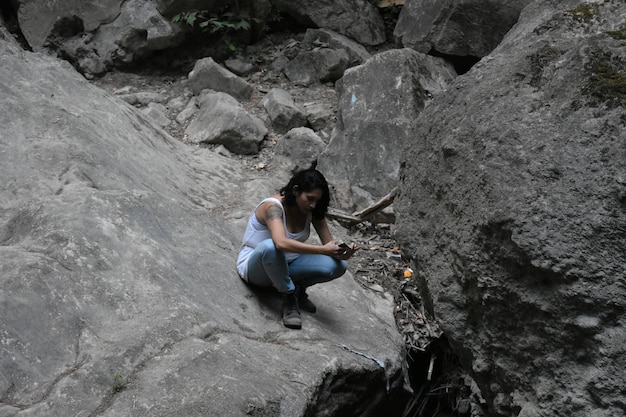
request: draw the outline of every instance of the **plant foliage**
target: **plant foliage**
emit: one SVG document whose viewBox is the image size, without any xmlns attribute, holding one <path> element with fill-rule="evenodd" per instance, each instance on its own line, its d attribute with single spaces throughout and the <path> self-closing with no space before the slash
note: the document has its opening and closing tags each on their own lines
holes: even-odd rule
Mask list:
<svg viewBox="0 0 626 417">
<path fill-rule="evenodd" d="M 211 12 L 208 10 L 192 10 L 177 14 L 171 19 L 175 23 L 184 23 L 190 26 L 198 28 L 211 34 L 222 35 L 225 43 L 232 52 L 238 52 L 239 49 L 231 39 L 231 35 L 238 32 L 242 32 L 250 31 L 253 24 L 261 24 L 262 20 L 254 17 L 250 17 L 238 12 L 236 13 L 229 11 L 222 11 L 219 13 Z"/>
</svg>

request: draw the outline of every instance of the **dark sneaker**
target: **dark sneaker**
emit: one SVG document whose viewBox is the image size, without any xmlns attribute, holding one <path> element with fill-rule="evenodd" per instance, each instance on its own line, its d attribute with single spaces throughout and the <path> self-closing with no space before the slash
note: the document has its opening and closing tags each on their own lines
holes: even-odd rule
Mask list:
<svg viewBox="0 0 626 417">
<path fill-rule="evenodd" d="M 302 323 L 300 313 L 298 305 L 298 300 L 296 295 L 296 291 L 292 291 L 292 292 L 284 294 L 283 304 L 282 309 L 282 315 L 283 323 L 286 327 L 294 329 L 301 329 Z"/>
<path fill-rule="evenodd" d="M 306 288 L 301 287 L 297 287 L 298 300 L 299 308 L 304 311 L 311 313 L 316 313 L 316 308 L 315 304 L 311 301 L 306 293 Z"/>
</svg>

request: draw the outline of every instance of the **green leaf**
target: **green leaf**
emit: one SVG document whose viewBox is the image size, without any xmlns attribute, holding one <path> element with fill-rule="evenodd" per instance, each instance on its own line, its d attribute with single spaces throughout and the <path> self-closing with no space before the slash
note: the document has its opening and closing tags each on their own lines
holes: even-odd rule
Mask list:
<svg viewBox="0 0 626 417">
<path fill-rule="evenodd" d="M 187 24 L 188 24 L 191 26 L 193 26 L 197 19 L 197 11 L 192 11 L 187 14 L 186 19 Z"/>
<path fill-rule="evenodd" d="M 241 20 L 237 25 L 236 30 L 249 30 L 251 27 L 250 23 L 244 20 Z"/>
</svg>

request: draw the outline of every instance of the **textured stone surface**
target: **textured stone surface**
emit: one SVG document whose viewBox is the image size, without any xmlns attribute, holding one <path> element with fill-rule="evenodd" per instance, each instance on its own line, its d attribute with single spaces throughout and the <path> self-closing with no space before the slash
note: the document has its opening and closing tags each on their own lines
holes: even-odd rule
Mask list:
<svg viewBox="0 0 626 417">
<path fill-rule="evenodd" d="M 20 28 L 29 44 L 36 51 L 50 50 L 67 59 L 83 73 L 99 75 L 116 65 L 132 62 L 135 58 L 147 55 L 153 51 L 165 49 L 179 44 L 183 39 L 183 27 L 172 24 L 171 20 L 162 16 L 152 1 L 132 0 L 123 2 L 118 0 L 53 2 L 40 0 L 25 0 L 20 3 L 18 14 Z"/>
<path fill-rule="evenodd" d="M 289 161 L 287 166 L 294 172 L 311 167 L 316 162 L 319 155 L 323 150 L 326 144 L 323 141 L 312 129 L 305 127 L 299 127 L 292 129 L 286 133 L 276 147 L 275 153 L 279 156 L 285 158 Z"/>
<path fill-rule="evenodd" d="M 0 415 L 37 417 L 91 415 L 110 416 L 203 415 L 236 416 L 257 415 L 294 416 L 325 415 L 339 407 L 365 414 L 385 395 L 388 382 L 392 390 L 400 384 L 402 342 L 395 328 L 391 300 L 361 288 L 349 274 L 334 283 L 312 288 L 309 294 L 319 307 L 316 315 L 305 315 L 303 331 L 286 330 L 280 321 L 280 299 L 272 293 L 258 292 L 244 285 L 235 272 L 235 261 L 247 217 L 259 199 L 283 185 L 287 178 L 253 178 L 242 164 L 206 149 L 187 146 L 165 134 L 136 109 L 88 83 L 66 63 L 21 50 L 0 40 L 0 177 Z"/>
<path fill-rule="evenodd" d="M 53 2 L 41 0 L 19 0 L 18 16 L 21 30 L 29 44 L 35 51 L 40 51 L 53 30 L 56 23 L 64 19 L 69 19 L 76 16 L 81 23 L 83 30 L 89 32 L 93 31 L 103 24 L 112 22 L 120 13 L 123 0 L 85 1 L 79 0 L 73 0 L 62 2 Z"/>
<path fill-rule="evenodd" d="M 371 57 L 371 55 L 363 46 L 349 38 L 334 31 L 327 29 L 308 29 L 305 33 L 303 43 L 315 48 L 316 47 L 325 46 L 334 49 L 344 49 L 348 55 L 349 66 L 357 65 L 362 63 Z"/>
<path fill-rule="evenodd" d="M 343 76 L 345 70 L 350 67 L 350 60 L 347 52 L 343 49 L 319 48 L 317 49 L 301 51 L 298 55 L 285 64 L 283 72 L 292 84 L 305 86 L 319 82 L 335 82 Z"/>
<path fill-rule="evenodd" d="M 262 120 L 246 111 L 233 97 L 225 93 L 207 91 L 199 98 L 200 108 L 194 120 L 190 123 L 185 132 L 190 142 L 199 143 L 223 144 L 229 151 L 240 154 L 253 154 L 258 152 L 260 145 L 268 131 Z"/>
<path fill-rule="evenodd" d="M 414 140 L 408 133 L 410 123 L 433 96 L 445 90 L 446 86 L 457 74 L 441 60 L 406 48 L 377 54 L 361 65 L 347 70 L 343 78 L 337 83 L 338 100 L 337 124 L 329 145 L 319 158 L 319 167 L 336 187 L 358 187 L 378 199 L 391 191 L 396 186 L 402 149 Z M 349 198 L 338 205 L 353 211 L 353 201 Z M 339 190 L 341 195 L 360 194 L 349 190 Z M 360 205 L 366 207 L 370 202 Z"/>
<path fill-rule="evenodd" d="M 414 260 L 416 273 L 424 285 L 424 296 L 466 367 L 472 371 L 494 415 L 553 415 L 610 417 L 625 413 L 626 330 L 623 313 L 626 307 L 626 123 L 625 113 L 626 51 L 622 34 L 626 25 L 626 4 L 618 0 L 588 4 L 578 1 L 536 2 L 524 9 L 519 22 L 498 48 L 465 75 L 458 78 L 447 94 L 434 99 L 415 121 L 412 132 L 414 140 L 402 160 L 400 195 L 396 201 L 398 217 L 396 236 Z"/>
<path fill-rule="evenodd" d="M 290 130 L 297 127 L 304 127 L 307 123 L 307 118 L 304 110 L 297 105 L 289 93 L 285 90 L 278 88 L 273 88 L 263 98 L 260 103 L 267 112 L 273 127 L 276 132 L 281 133 L 285 133 Z"/>
<path fill-rule="evenodd" d="M 363 45 L 381 45 L 385 40 L 384 25 L 383 20 L 377 8 L 370 2 L 366 0 L 320 0 L 313 2 L 305 0 L 272 0 L 272 4 L 280 10 L 293 16 L 304 26 L 330 29 L 348 37 Z"/>
<path fill-rule="evenodd" d="M 197 61 L 189 75 L 188 87 L 197 95 L 204 89 L 209 89 L 226 93 L 238 99 L 244 100 L 249 99 L 254 90 L 252 85 L 213 60 L 210 56 Z"/>
<path fill-rule="evenodd" d="M 481 57 L 486 55 L 496 47 L 508 31 L 516 22 L 521 10 L 533 0 L 407 0 L 403 7 L 394 31 L 394 35 L 399 38 L 403 45 L 424 53 L 432 51 L 448 55 Z"/>
</svg>

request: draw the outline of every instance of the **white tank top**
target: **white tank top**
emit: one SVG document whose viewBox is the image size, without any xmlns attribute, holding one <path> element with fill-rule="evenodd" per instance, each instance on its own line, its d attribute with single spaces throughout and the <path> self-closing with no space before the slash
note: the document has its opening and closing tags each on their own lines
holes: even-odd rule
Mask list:
<svg viewBox="0 0 626 417">
<path fill-rule="evenodd" d="M 311 214 L 308 215 L 305 225 L 302 231 L 295 233 L 289 232 L 286 223 L 286 218 L 283 206 L 280 200 L 270 197 L 261 201 L 256 207 L 249 219 L 237 260 L 237 269 L 240 276 L 247 281 L 247 264 L 250 256 L 259 243 L 267 239 L 271 239 L 271 234 L 269 228 L 261 223 L 256 216 L 256 209 L 265 202 L 271 201 L 280 207 L 283 213 L 283 222 L 287 238 L 304 242 L 309 238 L 310 234 Z M 300 254 L 291 252 L 284 252 L 287 261 L 290 262 L 297 258 Z"/>
</svg>

